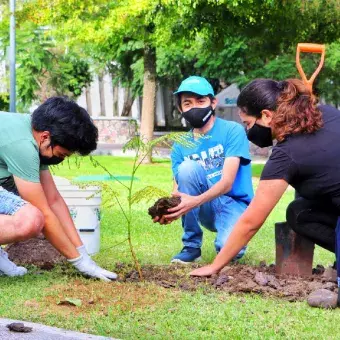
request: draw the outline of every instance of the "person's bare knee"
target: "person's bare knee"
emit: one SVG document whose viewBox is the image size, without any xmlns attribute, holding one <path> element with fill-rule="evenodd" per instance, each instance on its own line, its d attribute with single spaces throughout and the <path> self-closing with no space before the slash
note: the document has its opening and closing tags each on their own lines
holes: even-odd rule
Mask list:
<svg viewBox="0 0 340 340">
<path fill-rule="evenodd" d="M 18 240 L 25 240 L 39 235 L 44 227 L 44 217 L 41 211 L 35 207 L 30 204 L 26 204 L 26 205 L 19 209 L 17 213 L 14 215 L 15 225 L 16 232 Z"/>
</svg>

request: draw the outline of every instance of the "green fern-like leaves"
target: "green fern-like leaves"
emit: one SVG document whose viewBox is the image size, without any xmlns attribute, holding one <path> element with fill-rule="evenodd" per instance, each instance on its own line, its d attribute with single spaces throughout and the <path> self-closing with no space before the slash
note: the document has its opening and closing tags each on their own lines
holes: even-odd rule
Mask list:
<svg viewBox="0 0 340 340">
<path fill-rule="evenodd" d="M 131 204 L 140 203 L 138 202 L 144 201 L 148 202 L 156 198 L 164 197 L 165 196 L 169 196 L 169 193 L 163 190 L 153 186 L 148 186 L 134 193 L 131 198 Z"/>
<path fill-rule="evenodd" d="M 132 150 L 136 151 L 138 150 L 142 151 L 146 150 L 147 146 L 147 144 L 143 142 L 139 136 L 133 136 L 123 147 L 123 152 L 125 152 L 128 150 Z"/>
<path fill-rule="evenodd" d="M 141 154 L 145 154 L 150 152 L 157 146 L 163 146 L 167 147 L 172 148 L 173 143 L 179 144 L 187 148 L 193 148 L 200 144 L 202 139 L 206 139 L 210 137 L 202 134 L 198 134 L 191 132 L 176 132 L 174 133 L 170 133 L 160 137 L 154 139 L 150 141 L 144 141 L 142 137 L 136 135 L 132 138 L 124 145 L 123 150 L 125 152 L 128 150 L 133 150 L 137 151 Z"/>
</svg>

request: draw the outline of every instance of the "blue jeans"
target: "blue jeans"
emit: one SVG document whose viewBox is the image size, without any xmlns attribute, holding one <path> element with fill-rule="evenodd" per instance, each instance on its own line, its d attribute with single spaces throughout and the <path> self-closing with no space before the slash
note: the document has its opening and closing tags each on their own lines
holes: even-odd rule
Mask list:
<svg viewBox="0 0 340 340">
<path fill-rule="evenodd" d="M 336 256 L 337 270 L 337 281 L 339 289 L 340 291 L 340 217 L 338 217 L 336 229 L 336 243 L 335 241 L 336 247 L 335 252 Z"/>
<path fill-rule="evenodd" d="M 235 224 L 247 207 L 246 203 L 238 201 L 226 195 L 223 195 L 192 210 L 182 217 L 182 224 L 184 231 L 182 239 L 184 246 L 197 248 L 201 248 L 203 233 L 200 224 L 209 230 L 217 233 L 215 241 L 215 246 L 217 253 L 222 249 L 232 231 Z M 201 165 L 195 161 L 190 160 L 186 160 L 181 163 L 175 176 L 176 181 L 178 185 L 178 191 L 193 196 L 197 196 L 209 190 L 214 185 L 211 181 L 207 179 L 205 171 Z M 245 254 L 246 246 L 239 253 L 237 258 L 241 258 Z"/>
</svg>

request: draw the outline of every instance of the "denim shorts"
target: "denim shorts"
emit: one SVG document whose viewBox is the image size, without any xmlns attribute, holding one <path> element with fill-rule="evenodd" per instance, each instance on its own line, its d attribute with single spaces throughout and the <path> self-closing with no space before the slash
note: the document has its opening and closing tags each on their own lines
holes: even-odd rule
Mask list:
<svg viewBox="0 0 340 340">
<path fill-rule="evenodd" d="M 13 215 L 22 207 L 26 204 L 29 203 L 20 197 L 18 192 L 14 184 L 14 179 L 13 182 L 8 178 L 5 179 L 0 179 L 0 214 L 9 215 Z"/>
</svg>

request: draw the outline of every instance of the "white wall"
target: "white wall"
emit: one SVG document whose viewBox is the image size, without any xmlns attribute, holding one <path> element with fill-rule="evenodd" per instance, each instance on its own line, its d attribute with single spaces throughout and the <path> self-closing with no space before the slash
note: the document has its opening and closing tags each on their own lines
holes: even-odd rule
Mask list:
<svg viewBox="0 0 340 340">
<path fill-rule="evenodd" d="M 106 113 L 105 117 L 109 118 L 113 117 L 113 90 L 112 79 L 109 74 L 105 74 L 103 78 L 104 84 L 105 107 Z M 98 78 L 99 77 L 95 76 L 90 86 L 90 90 L 92 109 L 92 115 L 94 119 L 100 116 L 100 106 L 99 85 Z M 165 117 L 164 106 L 163 91 L 160 89 L 158 89 L 156 99 L 156 118 L 158 126 L 165 126 Z M 140 103 L 139 99 L 136 99 L 132 105 L 131 114 L 132 118 L 139 119 L 141 110 Z M 119 87 L 118 92 L 118 107 L 119 115 L 121 114 L 124 103 L 124 88 Z M 86 101 L 85 88 L 83 93 L 77 100 L 78 104 L 88 110 Z"/>
</svg>

